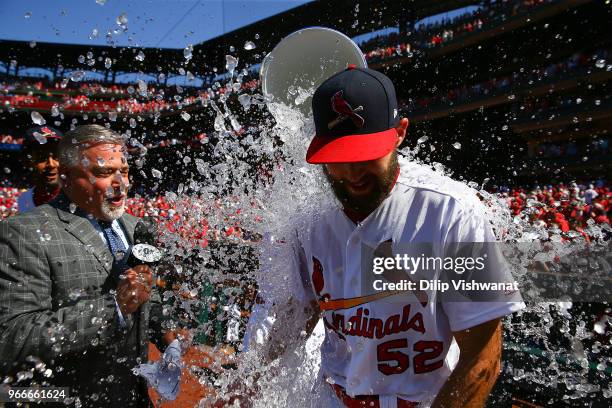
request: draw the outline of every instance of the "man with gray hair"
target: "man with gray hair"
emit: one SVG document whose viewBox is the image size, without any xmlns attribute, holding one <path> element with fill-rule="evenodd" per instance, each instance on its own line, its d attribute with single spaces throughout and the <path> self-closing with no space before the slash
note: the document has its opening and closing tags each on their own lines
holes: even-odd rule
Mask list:
<svg viewBox="0 0 612 408">
<path fill-rule="evenodd" d="M 140 407 L 150 405 L 145 384 L 132 373 L 132 367 L 147 360 L 147 349 L 150 333 L 160 334 L 159 305 L 152 296 L 152 270 L 146 265 L 127 265 L 127 255 L 133 242 L 137 218 L 124 213 L 129 182 L 129 170 L 123 137 L 100 125 L 84 125 L 67 133 L 58 147 L 61 192 L 56 199 L 25 214 L 16 216 L 0 223 L 0 371 L 0 375 L 17 375 L 13 386 L 23 386 L 20 378 L 34 376 L 34 382 L 69 388 L 70 397 L 85 407 L 111 406 Z M 163 342 L 156 337 L 151 339 L 161 346 Z M 42 381 L 36 381 L 41 372 Z"/>
</svg>

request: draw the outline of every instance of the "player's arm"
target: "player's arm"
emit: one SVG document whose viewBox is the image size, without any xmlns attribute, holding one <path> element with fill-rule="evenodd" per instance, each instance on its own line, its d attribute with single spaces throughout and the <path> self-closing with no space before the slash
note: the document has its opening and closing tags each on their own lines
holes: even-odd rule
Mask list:
<svg viewBox="0 0 612 408">
<path fill-rule="evenodd" d="M 259 300 L 253 307 L 245 332 L 243 351 L 251 356 L 244 361 L 248 364 L 254 356 L 258 366 L 256 370 L 248 374 L 248 381 L 242 379 L 230 385 L 227 390 L 223 390 L 223 397 L 214 403 L 212 407 L 224 407 L 239 402 L 240 406 L 248 407 L 257 396 L 259 389 L 258 384 L 262 376 L 274 376 L 278 374 L 272 363 L 284 354 L 289 352 L 305 342 L 313 331 L 320 316 L 320 310 L 309 282 L 304 251 L 294 240 L 291 244 L 277 249 L 284 252 L 276 253 L 274 257 L 262 257 L 260 267 L 268 271 L 259 283 L 260 292 L 258 296 Z M 281 268 L 276 265 L 266 265 L 265 259 L 276 259 L 280 264 Z"/>
<path fill-rule="evenodd" d="M 221 408 L 233 406 L 237 403 L 242 407 L 252 407 L 252 401 L 258 398 L 260 380 L 262 376 L 278 376 L 278 368 L 270 364 L 289 350 L 295 348 L 301 340 L 305 341 L 313 331 L 319 318 L 319 309 L 315 302 L 301 310 L 296 310 L 294 303 L 290 301 L 282 305 L 283 311 L 276 314 L 275 318 L 267 331 L 265 347 L 258 347 L 258 362 L 260 366 L 257 371 L 248 375 L 248 382 L 243 378 L 229 385 L 227 389 L 223 391 L 223 395 L 211 404 L 213 408 Z"/>
<path fill-rule="evenodd" d="M 269 338 L 269 345 L 264 355 L 262 357 L 262 364 L 268 364 L 274 361 L 282 355 L 289 349 L 295 348 L 299 344 L 309 338 L 319 319 L 320 314 L 317 302 L 314 301 L 307 305 L 299 305 L 304 310 L 298 311 L 292 310 L 296 307 L 289 301 L 284 307 L 287 314 L 284 320 L 285 324 L 276 324 L 271 327 Z M 295 324 L 288 324 L 292 319 Z"/>
<path fill-rule="evenodd" d="M 502 341 L 502 329 L 501 320 L 498 318 L 468 329 L 452 333 L 460 349 L 460 357 L 456 367 L 438 394 L 432 406 L 438 408 L 483 407 L 500 373 Z"/>
</svg>

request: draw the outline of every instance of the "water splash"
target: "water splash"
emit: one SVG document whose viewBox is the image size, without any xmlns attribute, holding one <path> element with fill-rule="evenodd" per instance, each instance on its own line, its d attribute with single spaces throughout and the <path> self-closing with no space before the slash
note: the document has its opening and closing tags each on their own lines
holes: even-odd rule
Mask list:
<svg viewBox="0 0 612 408">
<path fill-rule="evenodd" d="M 46 122 L 42 115 L 38 112 L 36 111 L 32 111 L 30 116 L 33 123 L 40 126 L 44 125 Z"/>
</svg>

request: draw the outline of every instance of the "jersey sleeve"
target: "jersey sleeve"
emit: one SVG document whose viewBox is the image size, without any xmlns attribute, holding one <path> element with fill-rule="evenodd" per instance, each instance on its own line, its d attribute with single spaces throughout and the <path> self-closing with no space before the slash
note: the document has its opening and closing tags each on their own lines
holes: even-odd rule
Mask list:
<svg viewBox="0 0 612 408">
<path fill-rule="evenodd" d="M 463 210 L 456 211 L 456 216 L 452 217 L 455 221 L 451 224 L 446 238 L 447 248 L 452 247 L 451 243 L 487 243 L 483 245 L 467 245 L 462 247 L 477 248 L 480 256 L 485 252 L 488 266 L 480 280 L 493 282 L 503 280 L 497 278 L 502 277 L 508 279 L 509 270 L 500 270 L 505 264 L 497 247 L 493 243 L 497 241 L 483 210 L 476 206 L 467 211 Z M 476 296 L 469 301 L 442 301 L 442 307 L 448 318 L 451 330 L 455 332 L 467 329 L 504 316 L 525 308 L 519 292 L 515 292 L 503 295 L 503 299 L 492 301 L 483 301 Z"/>
<path fill-rule="evenodd" d="M 306 261 L 304 251 L 300 244 L 296 233 L 288 243 L 274 243 L 272 247 L 264 251 L 260 264 L 260 269 L 258 279 L 258 294 L 245 331 L 243 346 L 245 351 L 255 351 L 267 360 L 271 360 L 307 341 L 309 325 L 317 314 L 316 302 L 306 269 Z"/>
</svg>

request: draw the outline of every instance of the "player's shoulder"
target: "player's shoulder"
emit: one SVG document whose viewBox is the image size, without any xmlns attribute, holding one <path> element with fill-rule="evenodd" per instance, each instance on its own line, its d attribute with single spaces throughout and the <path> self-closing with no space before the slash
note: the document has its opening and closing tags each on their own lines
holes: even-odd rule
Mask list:
<svg viewBox="0 0 612 408">
<path fill-rule="evenodd" d="M 398 186 L 403 187 L 397 190 L 404 194 L 410 194 L 418 199 L 421 203 L 425 203 L 435 206 L 451 206 L 463 213 L 484 212 L 484 206 L 480 198 L 478 191 L 464 183 L 456 180 L 445 174 L 440 170 L 418 163 L 405 160 L 401 160 L 401 170 L 397 182 Z"/>
</svg>

